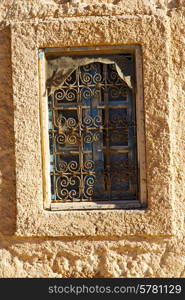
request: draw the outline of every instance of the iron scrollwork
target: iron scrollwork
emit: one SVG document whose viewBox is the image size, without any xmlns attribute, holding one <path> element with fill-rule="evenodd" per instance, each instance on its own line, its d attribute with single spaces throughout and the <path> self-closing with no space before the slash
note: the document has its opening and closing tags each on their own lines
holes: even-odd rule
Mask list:
<svg viewBox="0 0 185 300">
<path fill-rule="evenodd" d="M 53 190 L 52 201 L 63 202 L 96 201 L 102 200 L 106 201 L 113 200 L 127 199 L 131 196 L 134 200 L 137 195 L 137 167 L 134 128 L 135 124 L 134 99 L 129 89 L 117 73 L 114 65 L 107 65 L 100 63 L 93 63 L 88 65 L 79 67 L 67 78 L 62 87 L 55 91 L 49 106 L 50 124 L 49 134 L 50 136 L 50 150 L 52 166 L 51 172 L 52 192 Z"/>
</svg>

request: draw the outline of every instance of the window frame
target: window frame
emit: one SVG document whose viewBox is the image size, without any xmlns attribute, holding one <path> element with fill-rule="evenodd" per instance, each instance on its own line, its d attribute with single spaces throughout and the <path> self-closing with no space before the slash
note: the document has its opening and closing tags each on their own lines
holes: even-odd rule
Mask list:
<svg viewBox="0 0 185 300">
<path fill-rule="evenodd" d="M 142 55 L 141 47 L 138 45 L 128 45 L 123 46 L 78 47 L 64 48 L 49 48 L 39 49 L 39 64 L 40 86 L 40 115 L 41 135 L 42 157 L 43 188 L 44 202 L 44 209 L 55 211 L 69 210 L 104 209 L 134 209 L 145 208 L 147 205 L 147 196 L 146 173 L 146 165 L 145 142 L 144 108 L 143 87 Z M 118 54 L 129 53 L 133 53 L 135 60 L 134 64 L 135 68 L 135 84 L 133 88 L 133 93 L 135 98 L 136 108 L 136 121 L 137 143 L 138 174 L 139 199 L 135 200 L 113 201 L 83 202 L 55 203 L 51 203 L 51 193 L 50 170 L 50 154 L 49 147 L 48 124 L 48 98 L 47 91 L 45 87 L 46 81 L 47 59 L 48 55 L 56 57 L 58 55 L 66 54 L 73 55 L 77 54 L 82 55 L 105 54 Z"/>
</svg>

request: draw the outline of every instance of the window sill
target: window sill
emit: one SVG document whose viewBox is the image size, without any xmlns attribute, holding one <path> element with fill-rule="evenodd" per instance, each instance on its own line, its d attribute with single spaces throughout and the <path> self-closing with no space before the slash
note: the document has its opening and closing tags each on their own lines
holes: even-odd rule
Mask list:
<svg viewBox="0 0 185 300">
<path fill-rule="evenodd" d="M 111 201 L 108 203 L 107 201 L 91 202 L 85 202 L 65 203 L 51 203 L 51 209 L 52 211 L 63 210 L 92 210 L 97 209 L 95 210 L 119 209 L 137 209 L 144 208 L 142 204 L 139 201 L 135 200 L 132 200 L 128 201 Z"/>
</svg>

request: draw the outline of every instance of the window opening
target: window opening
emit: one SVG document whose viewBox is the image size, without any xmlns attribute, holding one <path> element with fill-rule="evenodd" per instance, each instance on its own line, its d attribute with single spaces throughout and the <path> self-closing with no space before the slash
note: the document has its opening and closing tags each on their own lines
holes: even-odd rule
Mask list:
<svg viewBox="0 0 185 300">
<path fill-rule="evenodd" d="M 132 54 L 114 55 L 114 63 L 105 63 L 96 61 L 84 65 L 80 65 L 74 70 L 70 68 L 62 78 L 61 72 L 56 76 L 55 80 L 56 86 L 59 81 L 61 86 L 55 88 L 54 92 L 51 91 L 48 100 L 49 124 L 50 166 L 51 188 L 51 203 L 57 202 L 62 203 L 66 202 L 117 201 L 134 200 L 138 199 L 138 178 L 137 155 L 136 120 L 136 107 L 134 91 L 120 76 L 118 72 L 123 70 L 117 62 L 122 56 L 128 64 L 126 74 L 130 76 L 132 82 L 134 82 L 134 58 Z"/>
</svg>

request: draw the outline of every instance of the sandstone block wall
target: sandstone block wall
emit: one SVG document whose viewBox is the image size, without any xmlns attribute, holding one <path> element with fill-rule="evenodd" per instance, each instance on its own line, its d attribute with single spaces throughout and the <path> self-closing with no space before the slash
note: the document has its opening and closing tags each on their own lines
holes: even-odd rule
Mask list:
<svg viewBox="0 0 185 300">
<path fill-rule="evenodd" d="M 185 4 L 185 0 L 130 0 L 104 1 L 88 0 L 84 1 L 40 0 L 1 0 L 0 5 L 0 177 L 0 277 L 176 277 L 185 277 L 185 227 L 184 223 L 185 205 L 185 132 Z M 119 44 L 140 44 L 143 48 L 143 62 L 146 136 L 146 152 L 149 206 L 146 212 L 110 213 L 105 216 L 101 212 L 94 214 L 83 212 L 77 215 L 71 213 L 67 215 L 59 213 L 46 214 L 43 210 L 40 136 L 39 119 L 39 77 L 36 51 L 40 47 L 52 47 L 88 45 L 114 45 Z"/>
</svg>

